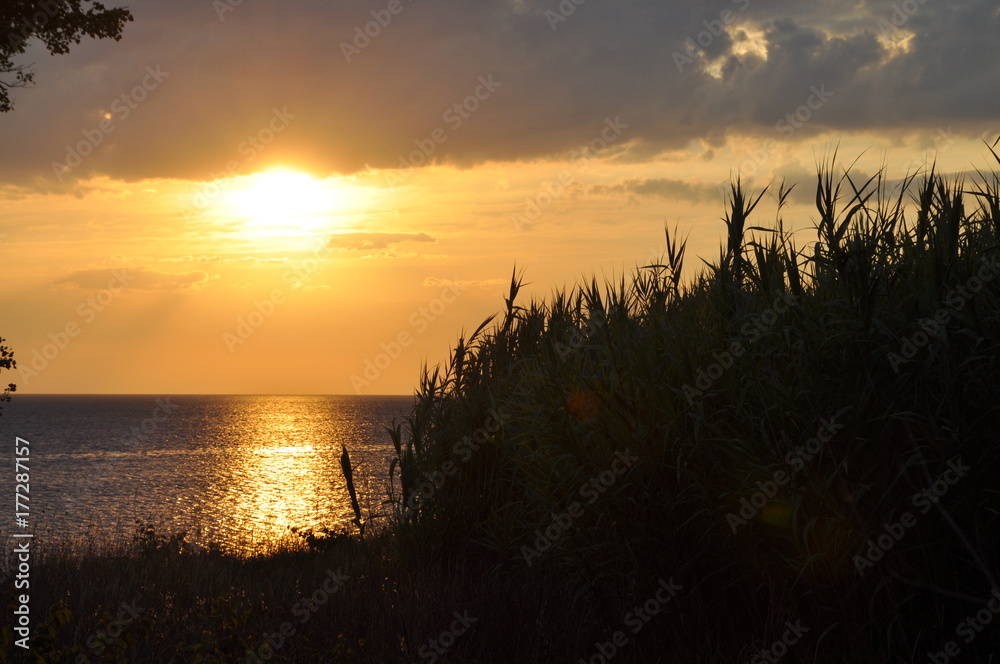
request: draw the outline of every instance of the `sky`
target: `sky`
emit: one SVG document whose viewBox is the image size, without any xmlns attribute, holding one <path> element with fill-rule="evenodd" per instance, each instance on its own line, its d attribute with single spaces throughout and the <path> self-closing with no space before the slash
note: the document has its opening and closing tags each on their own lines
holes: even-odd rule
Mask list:
<svg viewBox="0 0 1000 664">
<path fill-rule="evenodd" d="M 37 44 L 18 62 L 35 64 L 35 87 L 13 90 L 14 111 L 0 116 L 0 334 L 14 350 L 19 369 L 0 377 L 26 393 L 410 394 L 424 365 L 443 363 L 459 338 L 501 308 L 513 270 L 523 271 L 526 297 L 540 298 L 589 278 L 616 279 L 655 259 L 664 249 L 664 224 L 688 237 L 688 277 L 719 253 L 725 186 L 736 174 L 757 189 L 782 179 L 797 185 L 783 218 L 803 249 L 816 240 L 812 203 L 816 166 L 837 152 L 839 165 L 866 175 L 883 166 L 892 180 L 936 162 L 938 172 L 960 175 L 989 167 L 987 148 L 1000 134 L 1000 9 L 995 0 L 813 1 L 386 0 L 382 1 L 143 0 L 127 3 L 134 16 L 119 42 L 85 40 L 64 55 L 50 56 Z M 765 226 L 775 219 L 774 199 L 764 198 L 755 220 Z"/>
</svg>

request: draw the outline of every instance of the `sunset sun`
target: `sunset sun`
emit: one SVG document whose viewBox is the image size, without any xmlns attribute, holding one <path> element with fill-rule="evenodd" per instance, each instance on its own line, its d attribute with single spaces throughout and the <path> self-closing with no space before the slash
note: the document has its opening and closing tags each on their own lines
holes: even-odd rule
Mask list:
<svg viewBox="0 0 1000 664">
<path fill-rule="evenodd" d="M 268 170 L 240 179 L 224 197 L 223 213 L 242 222 L 247 230 L 262 235 L 298 234 L 322 229 L 329 223 L 329 215 L 342 200 L 335 185 L 327 181 L 320 181 L 305 173 L 286 168 Z"/>
</svg>

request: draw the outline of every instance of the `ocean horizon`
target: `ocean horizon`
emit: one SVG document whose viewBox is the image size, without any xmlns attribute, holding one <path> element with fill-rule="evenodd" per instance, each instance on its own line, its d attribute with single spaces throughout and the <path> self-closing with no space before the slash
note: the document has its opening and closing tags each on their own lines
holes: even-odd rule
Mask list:
<svg viewBox="0 0 1000 664">
<path fill-rule="evenodd" d="M 250 550 L 297 538 L 291 529 L 354 528 L 347 489 L 339 463 L 342 445 L 349 449 L 362 510 L 377 514 L 387 494 L 389 461 L 394 453 L 386 428 L 408 411 L 414 397 L 402 395 L 199 395 L 17 394 L 3 409 L 0 425 L 4 443 L 13 446 L 17 437 L 29 442 L 30 505 L 27 529 L 0 527 L 0 536 L 6 531 L 33 532 L 40 542 L 110 541 L 134 535 L 140 523 L 164 535 L 187 531 L 189 541 L 202 545 L 216 543 L 226 550 Z M 0 476 L 1 489 L 13 494 L 15 477 L 13 472 Z"/>
</svg>

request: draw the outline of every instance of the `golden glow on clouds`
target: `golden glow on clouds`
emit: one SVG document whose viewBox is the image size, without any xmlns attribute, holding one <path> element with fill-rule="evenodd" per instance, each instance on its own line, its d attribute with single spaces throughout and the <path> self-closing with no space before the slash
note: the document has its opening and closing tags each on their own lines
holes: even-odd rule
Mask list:
<svg viewBox="0 0 1000 664">
<path fill-rule="evenodd" d="M 887 55 L 883 62 L 887 62 L 894 59 L 911 52 L 915 33 L 906 29 L 900 28 L 895 30 L 880 33 L 877 37 L 878 42 L 887 51 Z"/>
<path fill-rule="evenodd" d="M 729 29 L 730 35 L 733 39 L 734 44 L 732 49 L 733 53 L 739 56 L 753 55 L 761 59 L 766 61 L 768 57 L 767 41 L 764 30 L 749 24 L 745 24 L 738 27 L 733 27 Z"/>
<path fill-rule="evenodd" d="M 733 43 L 731 51 L 707 63 L 704 71 L 714 78 L 721 79 L 724 65 L 730 56 L 734 55 L 742 59 L 748 56 L 753 56 L 766 61 L 768 57 L 767 43 L 764 31 L 748 23 L 739 25 L 729 25 L 725 29 Z"/>
</svg>

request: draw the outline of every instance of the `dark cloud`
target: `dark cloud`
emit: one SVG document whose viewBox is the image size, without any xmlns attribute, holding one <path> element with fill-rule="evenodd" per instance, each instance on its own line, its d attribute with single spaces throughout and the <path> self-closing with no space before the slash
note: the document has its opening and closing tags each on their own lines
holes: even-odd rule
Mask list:
<svg viewBox="0 0 1000 664">
<path fill-rule="evenodd" d="M 581 3 L 564 21 L 551 22 L 556 0 L 401 0 L 402 10 L 365 40 L 357 35 L 389 2 L 242 2 L 221 18 L 207 0 L 130 1 L 135 18 L 121 42 L 83 42 L 71 54 L 51 59 L 34 50 L 27 59 L 37 62 L 37 88 L 14 91 L 17 110 L 0 118 L 0 178 L 41 189 L 97 173 L 128 179 L 163 176 L 201 179 L 225 172 L 246 173 L 280 160 L 305 165 L 323 173 L 433 161 L 468 165 L 485 160 L 527 160 L 562 153 L 598 137 L 607 118 L 620 117 L 630 128 L 621 138 L 640 161 L 699 139 L 720 146 L 729 132 L 774 133 L 777 121 L 807 103 L 812 87 L 824 85 L 835 94 L 795 136 L 806 139 L 816 129 L 903 131 L 948 126 L 978 134 L 1000 106 L 1000 49 L 996 48 L 1000 22 L 995 0 L 830 2 L 804 3 L 787 0 L 751 0 L 687 3 L 644 0 Z M 888 45 L 905 36 L 909 51 L 892 51 Z M 745 31 L 719 31 L 723 16 Z M 679 72 L 676 53 L 693 60 Z M 358 46 L 345 57 L 343 45 L 358 39 Z"/>
</svg>

